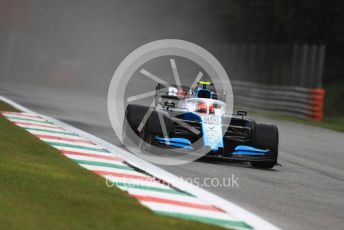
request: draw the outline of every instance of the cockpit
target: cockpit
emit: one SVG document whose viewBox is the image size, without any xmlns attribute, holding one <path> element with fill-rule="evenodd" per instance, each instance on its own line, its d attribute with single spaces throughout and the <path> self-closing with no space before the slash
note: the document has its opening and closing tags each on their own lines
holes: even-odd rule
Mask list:
<svg viewBox="0 0 344 230">
<path fill-rule="evenodd" d="M 195 97 L 200 98 L 204 98 L 217 100 L 217 94 L 211 91 L 206 87 L 214 84 L 210 82 L 201 81 L 197 84 L 201 85 L 201 87 L 197 88 L 194 93 Z"/>
</svg>

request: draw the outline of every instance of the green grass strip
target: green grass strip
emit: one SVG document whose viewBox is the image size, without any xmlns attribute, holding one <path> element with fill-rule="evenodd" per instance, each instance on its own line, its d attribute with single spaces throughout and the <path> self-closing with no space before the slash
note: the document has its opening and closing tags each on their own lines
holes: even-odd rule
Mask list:
<svg viewBox="0 0 344 230">
<path fill-rule="evenodd" d="M 21 112 L 17 109 L 15 109 L 15 108 L 0 100 L 0 111 L 7 112 Z"/>
<path fill-rule="evenodd" d="M 221 226 L 231 227 L 234 228 L 239 227 L 245 229 L 253 229 L 253 227 L 242 221 L 234 221 L 219 219 L 205 217 L 193 215 L 183 214 L 171 212 L 157 211 L 155 212 L 158 214 L 168 216 L 185 219 L 192 220 L 200 221 L 205 223 L 214 224 Z"/>
<path fill-rule="evenodd" d="M 122 182 L 114 182 L 117 186 L 121 187 L 132 188 L 145 190 L 150 191 L 166 193 L 179 195 L 183 196 L 194 197 L 194 196 L 188 193 L 179 191 L 174 189 L 167 189 L 155 187 L 150 186 L 146 186 L 135 184 L 126 183 Z"/>
<path fill-rule="evenodd" d="M 83 164 L 97 166 L 113 168 L 121 169 L 131 171 L 137 171 L 132 168 L 128 166 L 124 165 L 119 165 L 108 163 L 92 161 L 82 160 L 76 160 L 74 159 L 72 160 L 79 164 Z"/>
<path fill-rule="evenodd" d="M 69 144 L 54 142 L 47 141 L 45 142 L 51 145 L 56 146 L 68 147 L 72 148 L 88 150 L 100 152 L 107 153 L 109 153 L 109 151 L 105 149 L 101 149 L 89 147 L 85 146 Z"/>
<path fill-rule="evenodd" d="M 54 131 L 50 130 L 35 128 L 23 128 L 27 130 L 38 131 L 50 133 L 61 134 L 72 136 L 75 136 L 79 137 L 77 134 L 65 132 Z"/>
<path fill-rule="evenodd" d="M 53 123 L 43 120 L 36 120 L 25 118 L 16 117 L 9 115 L 5 115 L 5 117 L 11 120 L 13 119 L 14 120 L 27 121 L 40 123 L 47 124 L 51 124 Z"/>
</svg>

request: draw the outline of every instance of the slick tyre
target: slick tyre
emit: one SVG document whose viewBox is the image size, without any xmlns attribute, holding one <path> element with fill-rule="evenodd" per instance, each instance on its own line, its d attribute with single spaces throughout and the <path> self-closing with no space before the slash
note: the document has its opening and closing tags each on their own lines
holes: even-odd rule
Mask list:
<svg viewBox="0 0 344 230">
<path fill-rule="evenodd" d="M 131 141 L 132 142 L 137 142 L 137 140 L 132 140 L 130 139 L 135 139 L 138 137 L 133 137 L 136 135 L 129 135 L 129 134 L 134 132 L 134 133 L 139 136 L 140 134 L 141 133 L 137 130 L 144 116 L 150 107 L 146 106 L 133 104 L 129 104 L 126 109 L 125 113 L 125 117 L 123 123 L 123 129 L 122 136 L 123 144 L 125 145 L 129 145 Z"/>
<path fill-rule="evenodd" d="M 251 162 L 251 165 L 256 168 L 260 168 L 267 169 L 274 167 L 277 163 L 278 152 L 279 136 L 277 127 L 275 125 L 267 124 L 256 124 L 255 129 L 255 145 L 259 148 L 266 148 L 270 150 L 275 156 L 274 160 L 266 161 L 261 161 Z"/>
</svg>

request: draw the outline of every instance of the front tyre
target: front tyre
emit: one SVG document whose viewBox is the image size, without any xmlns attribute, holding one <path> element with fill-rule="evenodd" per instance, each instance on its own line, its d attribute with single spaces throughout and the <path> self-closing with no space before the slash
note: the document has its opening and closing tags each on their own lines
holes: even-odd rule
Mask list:
<svg viewBox="0 0 344 230">
<path fill-rule="evenodd" d="M 126 109 L 125 113 L 125 117 L 123 123 L 123 129 L 122 136 L 123 144 L 126 146 L 131 145 L 138 142 L 138 137 L 136 137 L 140 135 L 140 132 L 137 130 L 144 116 L 149 109 L 149 108 L 150 107 L 141 105 L 133 104 L 129 104 Z M 137 136 L 134 135 L 136 134 Z"/>
<path fill-rule="evenodd" d="M 270 150 L 274 156 L 275 156 L 273 160 L 265 161 L 261 161 L 251 162 L 251 165 L 256 168 L 269 169 L 274 167 L 277 163 L 278 152 L 279 136 L 277 127 L 275 125 L 267 124 L 256 124 L 255 129 L 255 145 L 256 147 L 265 149 L 266 148 Z"/>
</svg>

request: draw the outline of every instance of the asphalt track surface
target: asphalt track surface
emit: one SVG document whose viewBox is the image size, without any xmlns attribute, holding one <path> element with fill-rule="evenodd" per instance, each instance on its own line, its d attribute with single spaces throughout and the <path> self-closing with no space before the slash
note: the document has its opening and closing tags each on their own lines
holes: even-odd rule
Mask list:
<svg viewBox="0 0 344 230">
<path fill-rule="evenodd" d="M 178 166 L 162 166 L 165 170 L 184 178 L 197 178 L 201 181 L 206 178 L 227 178 L 233 175 L 238 178 L 239 187 L 205 187 L 203 188 L 233 202 L 284 229 L 344 229 L 344 133 L 282 121 L 277 121 L 261 117 L 255 117 L 259 121 L 277 124 L 280 134 L 280 145 L 279 162 L 282 166 L 269 170 L 262 170 L 251 168 L 248 164 L 217 161 L 200 161 Z M 96 96 L 72 91 L 63 91 L 34 86 L 19 86 L 15 84 L 2 84 L 0 86 L 0 94 L 9 98 L 37 112 L 54 117 L 115 144 L 120 145 L 113 132 L 108 119 L 105 94 Z"/>
</svg>

